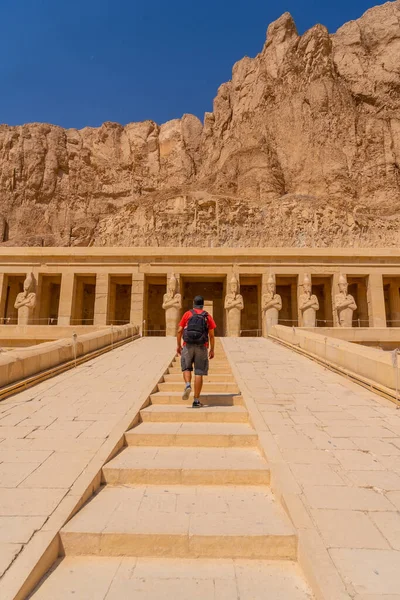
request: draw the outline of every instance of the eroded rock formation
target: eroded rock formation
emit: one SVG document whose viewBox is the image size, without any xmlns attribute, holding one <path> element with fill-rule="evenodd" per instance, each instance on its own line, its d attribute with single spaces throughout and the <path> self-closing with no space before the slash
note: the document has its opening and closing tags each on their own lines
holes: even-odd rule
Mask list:
<svg viewBox="0 0 400 600">
<path fill-rule="evenodd" d="M 8 245 L 269 246 L 400 246 L 400 0 L 369 10 L 361 19 L 346 24 L 333 36 L 320 24 L 299 37 L 293 19 L 287 13 L 269 27 L 263 51 L 254 59 L 245 58 L 234 66 L 232 80 L 219 88 L 212 113 L 205 114 L 204 124 L 189 114 L 160 126 L 150 121 L 124 126 L 107 122 L 101 128 L 66 129 L 46 124 L 29 124 L 19 127 L 0 126 L 0 241 Z"/>
</svg>

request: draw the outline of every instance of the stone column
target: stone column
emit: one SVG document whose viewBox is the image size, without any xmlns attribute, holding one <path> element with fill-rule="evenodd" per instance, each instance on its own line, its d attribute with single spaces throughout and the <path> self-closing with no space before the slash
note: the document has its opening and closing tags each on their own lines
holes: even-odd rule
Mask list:
<svg viewBox="0 0 400 600">
<path fill-rule="evenodd" d="M 389 293 L 390 309 L 390 313 L 391 327 L 400 327 L 400 300 L 399 285 L 397 280 L 393 279 L 390 283 Z"/>
<path fill-rule="evenodd" d="M 108 310 L 109 288 L 109 273 L 97 273 L 96 276 L 95 302 L 94 309 L 94 325 L 99 326 L 106 325 L 107 323 Z"/>
<path fill-rule="evenodd" d="M 265 294 L 267 294 L 268 289 L 267 286 L 269 275 L 268 273 L 262 273 L 261 286 L 261 300 Z M 268 337 L 267 332 L 267 328 L 265 315 L 265 311 L 263 310 L 261 304 L 260 306 L 262 314 L 262 336 L 264 337 Z"/>
<path fill-rule="evenodd" d="M 291 286 L 291 318 L 294 324 L 295 323 L 297 322 L 297 326 L 300 326 L 300 322 L 301 322 L 299 318 L 298 311 L 299 306 L 298 303 L 298 284 L 292 283 Z M 295 305 L 295 300 L 297 305 L 296 307 Z"/>
<path fill-rule="evenodd" d="M 297 307 L 297 318 L 298 326 L 301 327 L 303 326 L 302 317 L 302 312 L 300 308 L 300 298 L 303 292 L 303 282 L 304 278 L 307 273 L 306 269 L 302 268 L 298 270 L 297 275 L 297 287 L 296 291 Z M 292 310 L 293 312 L 293 308 L 292 306 Z"/>
<path fill-rule="evenodd" d="M 41 281 L 40 272 L 40 268 L 38 267 L 32 267 L 31 271 L 33 274 L 35 278 L 36 282 L 36 303 L 32 316 L 32 322 L 39 325 L 44 324 L 39 321 L 40 304 L 39 306 Z"/>
<path fill-rule="evenodd" d="M 144 316 L 144 273 L 134 273 L 132 276 L 131 308 L 130 317 L 130 321 L 132 325 L 138 326 L 141 333 L 142 333 Z"/>
<path fill-rule="evenodd" d="M 336 272 L 333 274 L 332 283 L 332 309 L 333 313 L 332 317 L 333 321 L 333 326 L 335 327 L 339 327 L 339 322 L 337 312 L 335 309 L 335 298 L 339 291 L 339 284 L 340 272 Z M 327 315 L 326 318 L 329 322 L 329 315 Z"/>
<path fill-rule="evenodd" d="M 372 327 L 387 327 L 384 295 L 383 280 L 382 274 L 377 273 L 373 273 L 368 276 L 367 299 L 368 304 L 369 326 Z"/>
<path fill-rule="evenodd" d="M 7 295 L 7 275 L 4 273 L 0 273 L 0 325 L 4 324 L 5 311 L 5 307 Z"/>
<path fill-rule="evenodd" d="M 71 322 L 73 303 L 75 288 L 75 274 L 72 272 L 62 273 L 61 283 L 59 308 L 58 317 L 58 325 L 65 326 L 69 326 Z"/>
</svg>

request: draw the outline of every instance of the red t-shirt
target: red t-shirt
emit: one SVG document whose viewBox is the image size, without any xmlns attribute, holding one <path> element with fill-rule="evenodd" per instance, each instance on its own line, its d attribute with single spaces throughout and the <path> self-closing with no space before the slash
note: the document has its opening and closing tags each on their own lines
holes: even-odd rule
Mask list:
<svg viewBox="0 0 400 600">
<path fill-rule="evenodd" d="M 192 311 L 190 310 L 185 313 L 182 318 L 179 324 L 179 327 L 181 327 L 185 329 L 187 325 L 189 320 L 192 316 Z M 216 324 L 211 315 L 208 314 L 207 319 L 208 328 L 209 330 L 213 330 L 216 328 Z M 203 311 L 203 309 L 195 309 L 197 308 L 193 309 L 197 314 L 201 314 Z M 208 347 L 208 343 L 206 343 L 205 346 Z M 183 342 L 184 345 L 186 345 L 186 342 Z"/>
</svg>

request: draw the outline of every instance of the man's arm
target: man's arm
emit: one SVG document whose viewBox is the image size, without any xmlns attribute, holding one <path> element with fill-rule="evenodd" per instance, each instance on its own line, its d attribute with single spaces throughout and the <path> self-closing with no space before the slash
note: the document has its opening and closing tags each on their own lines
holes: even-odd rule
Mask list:
<svg viewBox="0 0 400 600">
<path fill-rule="evenodd" d="M 181 325 L 178 329 L 177 336 L 177 354 L 180 355 L 181 355 L 182 349 L 182 336 L 183 328 Z"/>
<path fill-rule="evenodd" d="M 214 329 L 211 329 L 209 332 L 210 349 L 209 353 L 209 357 L 210 359 L 214 358 L 215 339 Z"/>
</svg>

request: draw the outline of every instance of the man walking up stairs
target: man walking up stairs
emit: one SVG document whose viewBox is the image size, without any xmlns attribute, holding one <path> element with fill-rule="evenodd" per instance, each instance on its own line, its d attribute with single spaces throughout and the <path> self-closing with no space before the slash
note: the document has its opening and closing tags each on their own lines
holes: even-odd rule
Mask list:
<svg viewBox="0 0 400 600">
<path fill-rule="evenodd" d="M 211 315 L 204 311 L 204 298 L 201 296 L 195 296 L 193 303 L 193 309 L 185 313 L 180 321 L 177 336 L 177 354 L 181 356 L 181 365 L 185 386 L 182 398 L 187 401 L 192 391 L 191 384 L 192 371 L 194 365 L 195 375 L 195 383 L 193 408 L 201 408 L 200 396 L 203 384 L 203 377 L 208 375 L 209 363 L 209 359 L 214 359 L 215 337 L 214 332 L 216 325 Z M 182 336 L 184 344 L 182 349 Z M 210 344 L 210 352 L 208 350 Z"/>
</svg>

